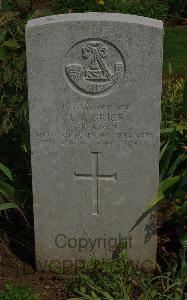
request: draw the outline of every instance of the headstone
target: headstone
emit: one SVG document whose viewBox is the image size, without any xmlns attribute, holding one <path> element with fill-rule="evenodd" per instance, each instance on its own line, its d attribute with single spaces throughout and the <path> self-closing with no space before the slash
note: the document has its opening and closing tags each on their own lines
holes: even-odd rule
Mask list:
<svg viewBox="0 0 187 300">
<path fill-rule="evenodd" d="M 149 261 L 155 262 L 156 252 L 155 213 L 150 214 L 143 218 L 146 207 L 157 192 L 159 176 L 160 104 L 161 90 L 163 26 L 161 21 L 137 16 L 119 14 L 86 13 L 51 16 L 32 20 L 28 22 L 26 30 L 31 139 L 35 232 L 37 262 L 44 267 L 48 263 L 55 260 L 60 262 L 69 261 L 74 263 L 87 260 L 91 257 L 117 257 L 124 243 L 127 248 L 127 254 L 135 261 L 142 263 Z"/>
</svg>

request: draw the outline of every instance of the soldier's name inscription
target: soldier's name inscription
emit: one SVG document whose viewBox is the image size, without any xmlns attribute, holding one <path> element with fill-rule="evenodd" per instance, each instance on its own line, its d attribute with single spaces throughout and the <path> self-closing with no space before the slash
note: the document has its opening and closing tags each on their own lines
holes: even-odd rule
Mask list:
<svg viewBox="0 0 187 300">
<path fill-rule="evenodd" d="M 129 147 L 142 143 L 148 145 L 154 137 L 155 133 L 151 131 L 143 129 L 142 130 L 138 130 L 131 124 L 130 119 L 133 113 L 137 113 L 134 106 L 130 104 L 105 104 L 101 103 L 99 104 L 91 103 L 87 104 L 83 103 L 75 104 L 70 104 L 65 102 L 58 107 L 59 117 L 63 122 L 61 128 L 51 131 L 45 131 L 39 132 L 35 131 L 36 138 L 43 144 L 47 143 L 48 145 L 60 144 L 64 146 L 72 145 L 79 146 L 98 146 L 111 147 L 121 145 Z M 129 124 L 125 126 L 126 130 L 124 132 L 124 124 Z"/>
</svg>

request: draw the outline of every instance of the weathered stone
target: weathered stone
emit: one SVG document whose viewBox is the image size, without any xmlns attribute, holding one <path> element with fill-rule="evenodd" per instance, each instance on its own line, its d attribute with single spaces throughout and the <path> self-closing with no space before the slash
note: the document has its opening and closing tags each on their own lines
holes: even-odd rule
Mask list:
<svg viewBox="0 0 187 300">
<path fill-rule="evenodd" d="M 61 262 L 84 260 L 92 256 L 103 257 L 117 256 L 119 251 L 119 241 L 123 238 L 127 238 L 127 251 L 130 257 L 142 263 L 147 259 L 155 262 L 156 248 L 154 213 L 142 220 L 141 217 L 148 203 L 157 192 L 159 168 L 160 110 L 163 30 L 162 21 L 141 17 L 119 14 L 84 13 L 52 16 L 29 21 L 26 29 L 31 139 L 34 207 L 36 250 L 38 264 L 45 268 L 45 263 L 54 260 Z"/>
</svg>

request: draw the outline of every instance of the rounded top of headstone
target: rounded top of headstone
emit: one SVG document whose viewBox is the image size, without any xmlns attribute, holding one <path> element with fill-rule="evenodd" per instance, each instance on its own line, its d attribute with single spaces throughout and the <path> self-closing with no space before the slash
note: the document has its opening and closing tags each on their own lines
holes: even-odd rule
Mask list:
<svg viewBox="0 0 187 300">
<path fill-rule="evenodd" d="M 26 28 L 27 29 L 37 26 L 40 26 L 50 24 L 65 22 L 81 22 L 88 21 L 94 22 L 92 21 L 114 22 L 118 22 L 134 24 L 145 26 L 153 27 L 161 29 L 163 29 L 163 22 L 160 20 L 145 17 L 133 15 L 116 13 L 103 13 L 89 12 L 87 13 L 76 13 L 62 14 L 44 17 L 39 18 L 28 21 Z"/>
</svg>

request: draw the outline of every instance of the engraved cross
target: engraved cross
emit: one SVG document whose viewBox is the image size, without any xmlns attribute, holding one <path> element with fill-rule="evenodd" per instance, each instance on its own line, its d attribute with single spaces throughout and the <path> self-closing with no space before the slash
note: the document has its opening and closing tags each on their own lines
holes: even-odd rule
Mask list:
<svg viewBox="0 0 187 300">
<path fill-rule="evenodd" d="M 113 180 L 111 181 L 116 181 L 116 173 L 115 173 L 111 175 L 99 175 L 98 172 L 98 158 L 99 152 L 91 152 L 92 156 L 92 174 L 79 174 L 75 172 L 74 175 L 75 180 L 91 180 L 92 182 L 92 207 L 93 205 L 92 211 L 92 215 L 99 215 L 98 200 L 98 182 L 101 180 L 106 181 Z"/>
</svg>

